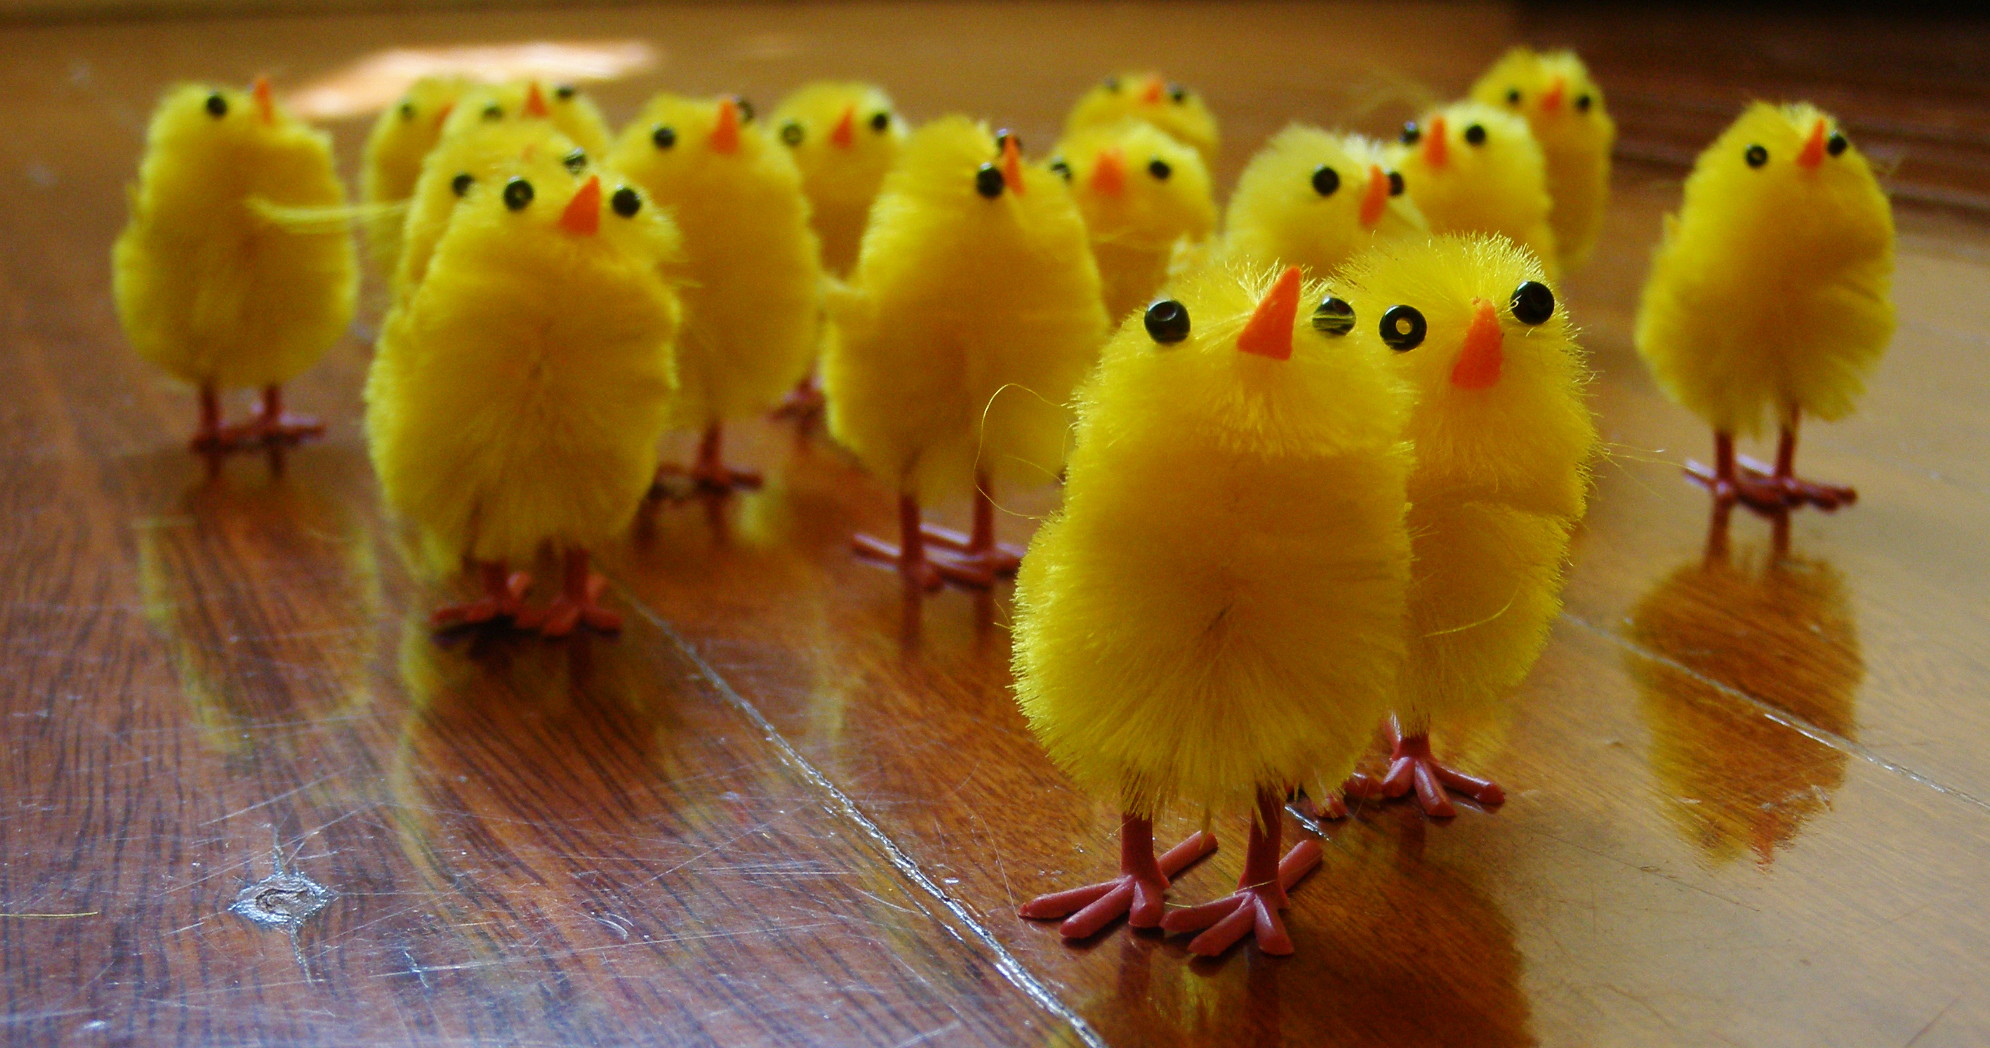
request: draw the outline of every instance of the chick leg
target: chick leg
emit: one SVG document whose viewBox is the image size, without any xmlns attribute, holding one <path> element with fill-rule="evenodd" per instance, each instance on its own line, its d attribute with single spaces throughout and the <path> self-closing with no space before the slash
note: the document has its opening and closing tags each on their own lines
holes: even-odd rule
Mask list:
<svg viewBox="0 0 1990 1048">
<path fill-rule="evenodd" d="M 1392 752 L 1389 770 L 1380 782 L 1358 773 L 1350 778 L 1344 787 L 1348 795 L 1368 799 L 1392 799 L 1402 797 L 1414 789 L 1419 803 L 1426 813 L 1435 817 L 1450 817 L 1457 813 L 1448 799 L 1446 790 L 1461 793 L 1484 805 L 1496 805 L 1504 802 L 1504 790 L 1494 782 L 1467 775 L 1437 761 L 1432 754 L 1427 732 L 1404 736 L 1396 719 L 1392 717 L 1389 724 L 1392 741 Z"/>
<path fill-rule="evenodd" d="M 722 454 L 722 427 L 718 424 L 711 424 L 701 438 L 696 460 L 690 470 L 690 476 L 700 489 L 717 493 L 726 493 L 742 489 L 758 489 L 764 483 L 760 473 L 734 470 L 724 464 Z"/>
<path fill-rule="evenodd" d="M 1281 859 L 1279 855 L 1282 833 L 1282 805 L 1279 792 L 1268 790 L 1259 793 L 1257 818 L 1252 827 L 1238 891 L 1227 898 L 1166 914 L 1161 926 L 1169 933 L 1201 932 L 1188 944 L 1191 953 L 1211 958 L 1223 953 L 1251 932 L 1261 952 L 1281 956 L 1294 952 L 1279 912 L 1288 905 L 1287 891 L 1321 862 L 1322 848 L 1310 838 L 1297 844 Z"/>
<path fill-rule="evenodd" d="M 284 413 L 281 386 L 272 385 L 264 389 L 260 408 L 248 421 L 219 430 L 219 439 L 227 450 L 261 446 L 278 446 L 295 444 L 323 435 L 324 423 L 314 418 Z"/>
<path fill-rule="evenodd" d="M 1799 479 L 1794 472 L 1798 416 L 1793 410 L 1788 421 L 1780 429 L 1777 457 L 1773 468 L 1745 456 L 1739 457 L 1743 476 L 1779 490 L 1785 505 L 1794 506 L 1809 504 L 1828 511 L 1857 501 L 1857 492 L 1851 487 L 1811 482 Z"/>
<path fill-rule="evenodd" d="M 1732 434 L 1715 431 L 1716 461 L 1712 468 L 1691 460 L 1684 469 L 1689 478 L 1707 488 L 1714 496 L 1717 505 L 1731 505 L 1738 501 L 1759 512 L 1778 513 L 1789 507 L 1785 490 L 1758 469 L 1737 469 Z"/>
<path fill-rule="evenodd" d="M 482 562 L 477 565 L 485 596 L 475 601 L 442 607 L 431 615 L 431 625 L 438 628 L 480 624 L 500 619 L 518 619 L 524 612 L 523 598 L 531 583 L 531 577 L 525 572 L 510 573 L 503 561 Z"/>
<path fill-rule="evenodd" d="M 1122 815 L 1120 876 L 1107 881 L 1037 897 L 1021 907 L 1020 915 L 1032 919 L 1064 919 L 1059 931 L 1065 939 L 1089 938 L 1122 916 L 1128 916 L 1129 926 L 1140 930 L 1161 925 L 1164 896 L 1172 877 L 1217 849 L 1215 837 L 1200 830 L 1156 859 L 1154 853 L 1151 821 L 1129 814 Z"/>
<path fill-rule="evenodd" d="M 870 535 L 858 534 L 853 539 L 853 550 L 857 555 L 871 559 L 895 562 L 900 572 L 910 584 L 927 591 L 937 590 L 944 581 L 937 568 L 925 558 L 920 509 L 915 498 L 907 493 L 900 498 L 900 520 L 901 544 L 894 546 Z"/>
<path fill-rule="evenodd" d="M 954 552 L 934 558 L 939 569 L 948 579 L 966 585 L 987 588 L 1000 576 L 1012 575 L 1019 569 L 1022 551 L 1013 546 L 997 542 L 995 536 L 995 509 L 986 473 L 977 473 L 971 533 L 965 534 L 933 524 L 923 525 L 922 532 L 929 542 Z"/>
<path fill-rule="evenodd" d="M 781 404 L 774 412 L 772 417 L 776 419 L 795 419 L 805 430 L 822 412 L 827 401 L 816 376 L 813 372 L 785 396 Z"/>
<path fill-rule="evenodd" d="M 564 553 L 563 591 L 546 608 L 522 611 L 517 614 L 516 623 L 522 629 L 536 629 L 546 637 L 564 637 L 581 624 L 602 632 L 614 632 L 622 627 L 621 615 L 602 606 L 599 599 L 607 584 L 604 577 L 591 571 L 589 553 L 575 548 Z"/>
</svg>

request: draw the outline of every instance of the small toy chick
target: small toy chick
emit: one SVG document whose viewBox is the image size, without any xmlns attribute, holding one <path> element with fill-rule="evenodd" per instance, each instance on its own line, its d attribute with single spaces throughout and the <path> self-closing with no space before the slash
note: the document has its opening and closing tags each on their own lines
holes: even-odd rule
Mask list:
<svg viewBox="0 0 1990 1048">
<path fill-rule="evenodd" d="M 991 484 L 1049 480 L 1061 469 L 1070 424 L 1064 405 L 1094 362 L 1107 329 L 1098 274 L 1088 247 L 1083 220 L 1063 179 L 1043 166 L 1023 164 L 1017 137 L 954 115 L 929 123 L 910 136 L 878 199 L 849 290 L 828 298 L 832 323 L 822 359 L 830 433 L 900 494 L 900 545 L 860 535 L 855 542 L 859 554 L 893 561 L 916 587 L 936 588 L 944 578 L 984 588 L 1015 568 L 1018 553 L 995 543 Z M 943 490 L 973 483 L 974 521 L 969 535 L 922 526 L 920 504 Z M 956 551 L 927 557 L 927 537 Z"/>
<path fill-rule="evenodd" d="M 389 204 L 409 199 L 426 157 L 440 139 L 444 122 L 461 96 L 473 87 L 468 81 L 452 77 L 426 77 L 414 82 L 399 102 L 384 110 L 376 120 L 364 148 L 361 181 L 361 200 L 368 204 Z M 397 210 L 372 215 L 365 224 L 369 250 L 380 271 L 391 276 L 399 267 L 403 214 Z"/>
<path fill-rule="evenodd" d="M 662 268 L 679 248 L 671 221 L 632 187 L 557 171 L 550 183 L 514 175 L 473 180 L 439 242 L 426 277 L 384 322 L 366 389 L 369 446 L 388 506 L 416 525 L 429 567 L 472 563 L 482 579 L 482 598 L 435 612 L 436 626 L 506 620 L 557 637 L 581 625 L 613 631 L 621 618 L 600 604 L 602 580 L 590 572 L 588 552 L 627 527 L 652 480 L 673 381 L 671 347 L 679 323 L 679 301 Z M 562 593 L 545 608 L 525 607 L 529 576 L 508 570 L 549 545 L 564 557 Z"/>
<path fill-rule="evenodd" d="M 412 293 L 425 276 L 435 250 L 459 204 L 473 185 L 503 181 L 500 176 L 517 175 L 541 186 L 560 183 L 559 171 L 577 177 L 587 172 L 596 161 L 546 121 L 509 121 L 470 125 L 437 145 L 427 158 L 410 196 L 404 223 L 400 262 L 390 281 L 396 303 Z"/>
<path fill-rule="evenodd" d="M 1295 123 L 1280 131 L 1247 163 L 1228 205 L 1219 251 L 1231 262 L 1262 266 L 1282 263 L 1302 266 L 1315 276 L 1325 277 L 1352 256 L 1377 241 L 1426 234 L 1429 226 L 1406 190 L 1405 177 L 1392 168 L 1381 145 L 1360 135 L 1333 133 Z"/>
<path fill-rule="evenodd" d="M 516 120 L 545 120 L 573 141 L 591 157 L 605 157 L 609 151 L 612 139 L 607 123 L 591 98 L 571 84 L 558 84 L 547 90 L 537 79 L 484 87 L 464 95 L 444 121 L 441 137 L 447 139 L 468 126 Z"/>
<path fill-rule="evenodd" d="M 785 97 L 772 113 L 769 121 L 797 164 L 811 208 L 810 221 L 821 243 L 824 270 L 838 277 L 847 276 L 855 264 L 871 206 L 908 131 L 883 89 L 867 83 L 822 81 L 807 84 Z"/>
<path fill-rule="evenodd" d="M 1154 125 L 1200 153 L 1206 168 L 1215 166 L 1220 143 L 1217 122 L 1199 94 L 1179 84 L 1168 82 L 1160 73 L 1134 72 L 1111 76 L 1082 94 L 1067 117 L 1064 134 L 1068 138 L 1090 128 L 1110 127 L 1129 119 Z"/>
<path fill-rule="evenodd" d="M 1053 760 L 1083 786 L 1122 804 L 1121 875 L 1112 881 L 1037 898 L 1022 908 L 1025 918 L 1063 918 L 1066 938 L 1086 938 L 1129 910 L 1131 926 L 1203 932 L 1189 944 L 1196 955 L 1218 955 L 1251 931 L 1266 954 L 1293 952 L 1280 916 L 1289 886 L 1320 861 L 1320 848 L 1309 839 L 1280 861 L 1282 799 L 1294 784 L 1339 780 L 1350 770 L 1396 686 L 1410 547 L 1404 525 L 1408 448 L 1400 442 L 1408 398 L 1381 355 L 1348 336 L 1360 315 L 1294 266 L 1272 279 L 1222 267 L 1203 268 L 1170 285 L 1170 297 L 1125 320 L 1078 400 L 1080 417 L 1062 511 L 1038 529 L 1023 563 L 1016 590 L 1014 667 L 1019 703 Z M 1210 812 L 1255 807 L 1240 889 L 1227 900 L 1163 914 L 1163 894 L 1174 871 L 1215 847 L 1202 833 L 1157 862 L 1150 820 L 1170 803 Z"/>
<path fill-rule="evenodd" d="M 1489 106 L 1504 107 L 1523 116 L 1544 154 L 1551 205 L 1548 221 L 1554 233 L 1562 272 L 1574 271 L 1588 258 L 1600 231 L 1609 199 L 1610 158 L 1617 130 L 1605 107 L 1603 94 L 1578 56 L 1572 50 L 1543 53 L 1517 46 L 1495 63 L 1472 88 L 1471 99 Z"/>
<path fill-rule="evenodd" d="M 1555 236 L 1548 219 L 1551 208 L 1544 155 L 1523 118 L 1477 102 L 1458 102 L 1405 125 L 1398 144 L 1389 151 L 1407 183 L 1408 194 L 1421 210 L 1433 233 L 1500 233 L 1538 255 L 1550 279 L 1557 275 L 1558 257 Z"/>
<path fill-rule="evenodd" d="M 1805 412 L 1830 421 L 1848 415 L 1892 336 L 1895 320 L 1890 290 L 1895 236 L 1889 203 L 1866 160 L 1829 115 L 1807 104 L 1776 106 L 1756 102 L 1699 157 L 1685 184 L 1682 210 L 1668 218 L 1643 295 L 1636 331 L 1636 347 L 1667 396 L 1704 418 L 1715 430 L 1716 464 L 1711 470 L 1693 463 L 1687 470 L 1724 505 L 1737 500 L 1768 513 L 1808 503 L 1829 509 L 1855 500 L 1853 488 L 1799 480 L 1794 468 L 1798 424 Z M 1781 429 L 1774 467 L 1743 459 L 1737 468 L 1733 437 L 1759 433 L 1766 409 L 1773 409 Z"/>
<path fill-rule="evenodd" d="M 678 344 L 679 387 L 672 401 L 672 429 L 693 428 L 702 432 L 697 458 L 687 472 L 700 489 L 717 492 L 760 486 L 760 474 L 726 467 L 721 453 L 723 423 L 765 413 L 806 376 L 819 334 L 821 262 L 798 169 L 786 148 L 772 140 L 738 97 L 696 99 L 666 94 L 655 97 L 624 131 L 609 156 L 610 167 L 627 174 L 674 216 L 683 234 L 689 283 L 684 292 L 685 327 Z"/>
<path fill-rule="evenodd" d="M 355 310 L 357 267 L 353 236 L 344 223 L 296 229 L 268 216 L 267 208 L 337 208 L 345 205 L 345 192 L 334 171 L 329 136 L 302 123 L 275 103 L 267 80 L 259 78 L 248 93 L 194 84 L 169 89 L 153 115 L 137 184 L 129 190 L 131 217 L 112 250 L 113 290 L 121 325 L 137 354 L 199 388 L 200 423 L 191 445 L 200 453 L 291 443 L 323 432 L 317 421 L 284 414 L 281 387 L 315 363 L 345 331 Z M 219 391 L 249 386 L 262 390 L 261 411 L 245 423 L 223 427 Z"/>
<path fill-rule="evenodd" d="M 1498 785 L 1454 771 L 1433 758 L 1428 737 L 1435 725 L 1458 731 L 1508 697 L 1537 661 L 1558 611 L 1570 533 L 1585 510 L 1589 461 L 1599 440 L 1581 391 L 1588 374 L 1572 328 L 1537 259 L 1500 236 L 1443 236 L 1384 245 L 1352 260 L 1339 276 L 1363 324 L 1359 333 L 1413 387 L 1414 403 L 1403 435 L 1414 444 L 1416 461 L 1408 482 L 1413 559 L 1403 683 L 1393 716 L 1394 750 L 1387 777 L 1378 783 L 1358 776 L 1348 784 L 1351 795 L 1397 797 L 1414 788 L 1426 813 L 1453 815 L 1446 787 L 1491 804 L 1504 798 Z"/>
<path fill-rule="evenodd" d="M 1198 152 L 1152 125 L 1129 120 L 1116 126 L 1083 130 L 1058 143 L 1050 167 L 1070 179 L 1073 195 L 1084 217 L 1094 257 L 1099 267 L 1108 318 L 1116 320 L 1150 303 L 1167 278 L 1176 244 L 1197 244 L 1207 239 L 1215 228 L 1216 212 L 1210 176 Z"/>
</svg>

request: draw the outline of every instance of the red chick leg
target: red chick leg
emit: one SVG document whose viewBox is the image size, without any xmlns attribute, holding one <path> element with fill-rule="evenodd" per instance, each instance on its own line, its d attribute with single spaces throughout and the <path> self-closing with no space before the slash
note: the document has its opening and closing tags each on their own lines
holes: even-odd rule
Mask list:
<svg viewBox="0 0 1990 1048">
<path fill-rule="evenodd" d="M 1761 471 L 1754 469 L 1737 469 L 1732 434 L 1716 432 L 1716 463 L 1711 469 L 1701 463 L 1689 461 L 1684 469 L 1689 478 L 1707 488 L 1713 494 L 1717 505 L 1727 506 L 1739 501 L 1758 513 L 1780 513 L 1789 506 L 1784 488 Z"/>
<path fill-rule="evenodd" d="M 1039 896 L 1021 908 L 1021 916 L 1032 919 L 1064 919 L 1059 931 L 1065 939 L 1084 939 L 1098 933 L 1120 917 L 1127 916 L 1129 925 L 1137 929 L 1155 928 L 1162 923 L 1164 895 L 1173 876 L 1215 851 L 1218 844 L 1213 836 L 1200 830 L 1155 859 L 1151 821 L 1127 814 L 1122 817 L 1120 876 L 1100 883 Z"/>
<path fill-rule="evenodd" d="M 1368 799 L 1392 799 L 1404 796 L 1413 789 L 1423 810 L 1432 817 L 1449 817 L 1457 814 L 1447 795 L 1447 790 L 1465 795 L 1484 805 L 1497 805 L 1504 801 L 1504 790 L 1493 782 L 1467 775 L 1437 761 L 1432 755 L 1427 734 L 1404 736 L 1393 717 L 1389 726 L 1393 744 L 1389 770 L 1380 782 L 1359 773 L 1349 778 L 1345 788 L 1348 795 Z"/>
<path fill-rule="evenodd" d="M 1795 476 L 1794 469 L 1798 421 L 1793 413 L 1790 421 L 1780 429 L 1776 463 L 1773 468 L 1744 456 L 1740 458 L 1743 476 L 1755 483 L 1765 485 L 1778 491 L 1786 506 L 1812 505 L 1827 511 L 1856 502 L 1857 492 L 1851 487 L 1807 481 Z"/>
<path fill-rule="evenodd" d="M 1297 844 L 1281 859 L 1279 855 L 1282 833 L 1282 806 L 1276 793 L 1266 791 L 1259 795 L 1257 820 L 1252 827 L 1238 891 L 1230 897 L 1167 914 L 1161 925 L 1169 933 L 1201 932 L 1189 943 L 1189 951 L 1200 956 L 1215 957 L 1227 951 L 1247 934 L 1253 934 L 1260 952 L 1276 956 L 1290 955 L 1294 949 L 1279 912 L 1287 906 L 1287 891 L 1321 862 L 1322 848 L 1310 838 Z"/>
<path fill-rule="evenodd" d="M 564 556 L 563 591 L 546 608 L 520 612 L 515 619 L 521 628 L 538 630 L 545 637 L 565 637 L 581 624 L 602 632 L 615 632 L 622 627 L 621 615 L 601 605 L 600 597 L 606 586 L 606 578 L 591 571 L 589 555 L 585 550 L 568 550 Z"/>
<path fill-rule="evenodd" d="M 917 502 L 912 495 L 900 495 L 900 521 L 901 543 L 895 546 L 873 536 L 860 534 L 853 538 L 853 550 L 859 556 L 875 560 L 893 562 L 909 584 L 926 591 L 937 590 L 944 583 L 941 574 L 925 557 L 923 533 L 920 524 L 921 513 Z"/>
<path fill-rule="evenodd" d="M 760 488 L 764 480 L 759 472 L 733 470 L 724 464 L 722 456 L 722 428 L 715 424 L 707 428 L 700 442 L 696 460 L 690 470 L 691 479 L 703 490 L 716 493 L 729 493 L 736 490 Z"/>
<path fill-rule="evenodd" d="M 971 533 L 967 534 L 930 524 L 923 526 L 922 531 L 927 540 L 950 551 L 935 558 L 939 570 L 950 580 L 964 585 L 985 588 L 992 586 L 997 577 L 1013 575 L 1020 566 L 1022 550 L 995 541 L 994 506 L 986 474 L 977 474 Z"/>
<path fill-rule="evenodd" d="M 431 615 L 431 624 L 438 628 L 478 625 L 502 619 L 518 619 L 524 612 L 523 598 L 531 583 L 530 576 L 523 572 L 509 573 L 504 563 L 499 561 L 478 563 L 478 569 L 485 596 L 475 601 L 442 607 Z"/>
<path fill-rule="evenodd" d="M 805 428 L 823 412 L 826 401 L 816 376 L 812 373 L 785 396 L 782 403 L 773 413 L 772 417 L 776 419 L 794 419 Z"/>
<path fill-rule="evenodd" d="M 284 413 L 280 386 L 265 387 L 258 412 L 245 422 L 221 429 L 218 436 L 225 448 L 230 450 L 262 446 L 284 446 L 293 445 L 323 435 L 325 425 L 315 418 Z"/>
</svg>

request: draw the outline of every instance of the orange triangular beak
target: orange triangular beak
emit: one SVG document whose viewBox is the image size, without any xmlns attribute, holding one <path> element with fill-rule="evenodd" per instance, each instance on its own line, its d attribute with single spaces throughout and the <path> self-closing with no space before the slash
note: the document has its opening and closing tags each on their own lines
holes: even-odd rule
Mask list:
<svg viewBox="0 0 1990 1048">
<path fill-rule="evenodd" d="M 439 129 L 453 111 L 455 107 L 455 102 L 451 101 L 442 104 L 439 108 L 435 118 L 435 127 Z"/>
<path fill-rule="evenodd" d="M 539 85 L 537 81 L 531 81 L 528 86 L 527 94 L 523 104 L 524 113 L 529 116 L 543 118 L 550 116 L 550 110 Z"/>
<path fill-rule="evenodd" d="M 1359 219 L 1364 227 L 1373 228 L 1384 214 L 1388 199 L 1390 186 L 1387 174 L 1377 165 L 1370 165 L 1367 186 L 1360 206 Z"/>
<path fill-rule="evenodd" d="M 1160 102 L 1165 91 L 1165 83 L 1163 79 L 1157 76 L 1148 79 L 1140 97 L 1142 102 L 1149 104 L 1156 104 Z"/>
<path fill-rule="evenodd" d="M 710 140 L 711 147 L 715 152 L 726 154 L 735 153 L 739 145 L 739 114 L 736 102 L 730 97 L 721 98 L 718 106 L 717 121 Z"/>
<path fill-rule="evenodd" d="M 578 235 L 590 236 L 597 233 L 600 221 L 601 191 L 599 176 L 591 176 L 575 194 L 561 215 L 559 224 L 562 229 Z"/>
<path fill-rule="evenodd" d="M 1798 166 L 1807 170 L 1815 169 L 1820 165 L 1825 154 L 1825 120 L 1819 119 L 1815 123 L 1812 131 L 1802 147 L 1796 159 Z"/>
<path fill-rule="evenodd" d="M 1302 276 L 1299 266 L 1291 266 L 1284 271 L 1263 298 L 1239 335 L 1237 347 L 1240 351 L 1279 360 L 1288 360 L 1293 350 L 1293 325 L 1299 304 Z"/>
<path fill-rule="evenodd" d="M 1004 139 L 1002 155 L 1002 167 L 1005 183 L 1010 192 L 1020 195 L 1025 192 L 1019 148 L 1017 144 L 1017 136 L 1011 134 Z"/>
<path fill-rule="evenodd" d="M 275 112 L 271 85 L 267 77 L 260 75 L 253 82 L 251 93 L 262 121 L 267 124 L 273 124 L 275 120 Z"/>
<path fill-rule="evenodd" d="M 1117 197 L 1123 193 L 1125 186 L 1125 164 L 1123 151 L 1117 146 L 1104 149 L 1096 156 L 1095 165 L 1088 181 L 1089 186 L 1093 191 L 1102 195 Z"/>
<path fill-rule="evenodd" d="M 1423 158 L 1428 167 L 1437 168 L 1444 167 L 1448 160 L 1447 126 L 1445 117 L 1438 115 L 1431 118 L 1425 128 L 1422 149 Z"/>
<path fill-rule="evenodd" d="M 1559 111 L 1564 101 L 1566 89 L 1565 78 L 1557 76 L 1551 83 L 1550 87 L 1541 99 L 1541 107 L 1544 113 L 1553 113 Z"/>
<path fill-rule="evenodd" d="M 1454 366 L 1450 379 L 1453 384 L 1466 390 L 1482 390 L 1499 382 L 1503 362 L 1503 333 L 1493 304 L 1483 299 L 1475 299 L 1475 313 L 1466 334 L 1462 350 Z"/>
<path fill-rule="evenodd" d="M 848 148 L 854 143 L 855 123 L 855 104 L 848 104 L 844 109 L 838 121 L 830 133 L 828 140 L 835 146 L 841 148 Z"/>
</svg>

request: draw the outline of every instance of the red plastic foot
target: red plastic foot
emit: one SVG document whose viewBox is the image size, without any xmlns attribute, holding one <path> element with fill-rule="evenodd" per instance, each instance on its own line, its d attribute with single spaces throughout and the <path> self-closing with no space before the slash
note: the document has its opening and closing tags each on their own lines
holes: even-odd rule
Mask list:
<svg viewBox="0 0 1990 1048">
<path fill-rule="evenodd" d="M 1304 817 L 1315 822 L 1345 819 L 1349 813 L 1346 803 L 1342 797 L 1335 795 L 1330 796 L 1318 801 L 1303 793 L 1295 796 L 1292 803 Z"/>
<path fill-rule="evenodd" d="M 826 399 L 815 377 L 811 376 L 800 383 L 785 396 L 781 404 L 772 414 L 773 419 L 793 419 L 805 426 L 821 415 L 826 404 Z"/>
<path fill-rule="evenodd" d="M 1746 456 L 1737 456 L 1740 466 L 1739 477 L 1777 492 L 1784 505 L 1793 507 L 1807 504 L 1828 511 L 1857 502 L 1857 492 L 1853 487 L 1807 481 L 1793 475 L 1777 476 L 1772 467 Z"/>
<path fill-rule="evenodd" d="M 994 531 L 994 504 L 989 491 L 989 479 L 985 473 L 977 473 L 973 507 L 972 532 L 964 533 L 931 524 L 922 526 L 921 535 L 927 541 L 948 551 L 933 558 L 940 571 L 950 581 L 973 588 L 990 589 L 998 577 L 1011 576 L 1019 569 L 1023 550 L 996 542 Z"/>
<path fill-rule="evenodd" d="M 1021 907 L 1020 915 L 1029 919 L 1064 919 L 1059 932 L 1066 939 L 1086 939 L 1098 933 L 1125 915 L 1131 928 L 1140 929 L 1159 927 L 1164 916 L 1164 895 L 1173 877 L 1218 849 L 1214 836 L 1199 830 L 1156 859 L 1152 855 L 1151 823 L 1129 817 L 1122 822 L 1122 874 L 1110 880 L 1037 897 Z"/>
<path fill-rule="evenodd" d="M 1201 957 L 1220 956 L 1243 938 L 1246 933 L 1253 933 L 1259 950 L 1267 955 L 1284 956 L 1293 953 L 1293 946 L 1279 912 L 1286 904 L 1286 893 L 1322 861 L 1322 846 L 1310 839 L 1298 843 L 1277 863 L 1277 882 L 1245 885 L 1229 898 L 1171 912 L 1164 918 L 1162 928 L 1170 934 L 1201 932 L 1189 944 L 1189 951 Z"/>
<path fill-rule="evenodd" d="M 1491 781 L 1467 775 L 1437 761 L 1432 755 L 1427 735 L 1401 736 L 1391 727 L 1395 738 L 1389 770 L 1380 782 L 1358 772 L 1344 785 L 1348 795 L 1365 799 L 1396 799 L 1414 790 L 1423 811 L 1434 817 L 1452 817 L 1457 812 L 1446 795 L 1447 790 L 1465 795 L 1485 806 L 1497 805 L 1505 801 L 1503 789 Z"/>
<path fill-rule="evenodd" d="M 1719 505 L 1732 505 L 1738 502 L 1759 513 L 1780 513 L 1791 506 L 1784 488 L 1768 477 L 1752 469 L 1737 469 L 1731 476 L 1721 477 L 1716 470 L 1698 462 L 1689 460 L 1684 469 L 1687 476 L 1710 491 Z"/>
<path fill-rule="evenodd" d="M 531 584 L 531 576 L 524 572 L 508 573 L 503 563 L 484 563 L 479 568 L 486 596 L 463 604 L 445 606 L 432 613 L 431 625 L 440 629 L 463 626 L 472 626 L 504 620 L 518 621 L 525 611 L 523 599 Z"/>
<path fill-rule="evenodd" d="M 920 523 L 921 511 L 915 499 L 908 495 L 901 495 L 899 508 L 901 544 L 894 545 L 873 536 L 860 534 L 853 537 L 852 548 L 858 556 L 895 565 L 908 584 L 920 591 L 935 591 L 945 582 L 941 572 L 926 556 Z"/>
<path fill-rule="evenodd" d="M 563 590 L 546 608 L 522 611 L 516 615 L 516 624 L 522 629 L 535 629 L 545 637 L 566 637 L 580 624 L 601 632 L 616 632 L 622 627 L 622 615 L 603 606 L 599 599 L 606 587 L 606 578 L 590 570 L 588 553 L 574 549 L 566 554 Z"/>
<path fill-rule="evenodd" d="M 948 550 L 975 554 L 986 559 L 992 570 L 1002 574 L 1013 574 L 1019 567 L 1024 552 L 1021 548 L 1005 543 L 994 543 L 978 551 L 972 537 L 960 531 L 928 522 L 922 526 L 922 535 L 930 543 Z"/>
</svg>

